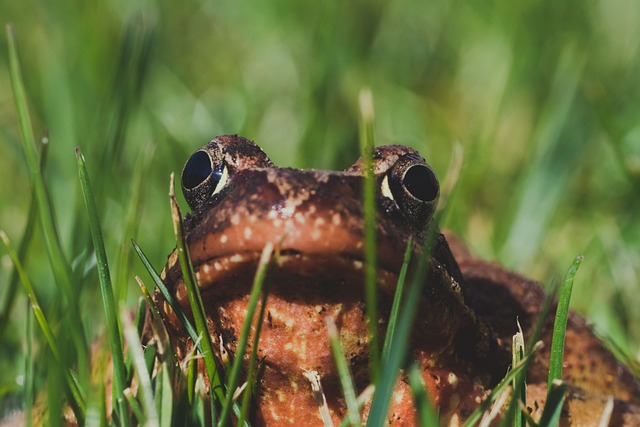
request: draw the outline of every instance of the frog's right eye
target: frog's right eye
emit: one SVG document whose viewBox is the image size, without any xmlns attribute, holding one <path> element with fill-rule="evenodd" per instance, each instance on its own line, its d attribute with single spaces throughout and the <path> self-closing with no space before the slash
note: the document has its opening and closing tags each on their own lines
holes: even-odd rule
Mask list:
<svg viewBox="0 0 640 427">
<path fill-rule="evenodd" d="M 191 208 L 195 210 L 204 204 L 207 199 L 222 190 L 228 181 L 228 170 L 221 157 L 216 155 L 205 148 L 194 153 L 187 161 L 182 172 L 182 188 L 185 199 Z"/>
</svg>

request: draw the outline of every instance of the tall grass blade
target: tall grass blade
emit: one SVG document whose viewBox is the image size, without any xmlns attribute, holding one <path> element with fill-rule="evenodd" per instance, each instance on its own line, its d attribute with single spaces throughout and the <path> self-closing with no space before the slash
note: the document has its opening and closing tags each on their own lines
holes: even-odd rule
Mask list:
<svg viewBox="0 0 640 427">
<path fill-rule="evenodd" d="M 34 367 L 33 342 L 33 337 L 34 333 L 33 328 L 33 322 L 31 314 L 27 312 L 25 326 L 26 351 L 25 360 L 25 367 L 24 386 L 25 416 L 26 426 L 31 427 L 33 423 L 33 404 L 35 400 L 34 385 Z"/>
<path fill-rule="evenodd" d="M 382 360 L 388 360 L 391 349 L 391 338 L 395 335 L 395 331 L 405 286 L 407 273 L 411 258 L 412 247 L 413 243 L 412 239 L 409 239 L 405 252 L 401 269 L 398 278 L 394 299 L 392 303 L 392 308 L 390 313 L 389 320 L 382 351 Z"/>
<path fill-rule="evenodd" d="M 173 395 L 173 390 L 169 373 L 169 370 L 166 364 L 162 364 L 159 368 L 156 377 L 155 392 L 154 396 L 157 409 L 158 407 L 160 427 L 171 427 L 174 406 Z"/>
<path fill-rule="evenodd" d="M 55 338 L 48 322 L 41 308 L 31 283 L 10 242 L 5 232 L 0 229 L 0 238 L 5 246 L 29 298 L 36 319 L 54 356 L 55 360 L 60 366 L 64 366 L 60 351 Z M 69 400 L 78 420 L 83 420 L 85 415 L 86 405 L 85 395 L 81 389 L 74 373 L 68 368 L 63 368 L 67 387 L 70 392 L 68 396 Z"/>
<path fill-rule="evenodd" d="M 566 385 L 559 380 L 555 380 L 548 392 L 547 396 L 547 400 L 540 419 L 539 424 L 538 422 L 539 427 L 554 427 L 559 425 L 560 418 L 565 396 Z"/>
<path fill-rule="evenodd" d="M 218 373 L 214 357 L 214 353 L 209 330 L 207 325 L 205 311 L 193 269 L 189 253 L 183 233 L 182 217 L 175 197 L 174 184 L 174 176 L 171 174 L 169 195 L 175 236 L 176 240 L 178 255 L 184 282 L 199 338 L 200 338 L 201 351 L 204 361 L 206 370 L 209 380 L 212 393 L 215 393 L 221 401 L 224 401 L 224 394 L 221 385 L 220 375 Z M 217 418 L 214 399 L 211 397 L 211 416 L 214 421 Z"/>
<path fill-rule="evenodd" d="M 577 256 L 567 272 L 559 293 L 550 352 L 550 356 L 548 382 L 548 390 L 550 391 L 554 380 L 561 380 L 564 348 L 569 311 L 569 305 L 575 276 L 584 258 L 583 256 Z"/>
<path fill-rule="evenodd" d="M 91 186 L 84 157 L 77 147 L 76 154 L 78 173 L 88 217 L 88 220 L 97 261 L 97 268 L 106 323 L 110 350 L 113 363 L 113 394 L 115 400 L 124 398 L 124 389 L 127 388 L 122 337 L 118 320 L 115 299 L 112 286 L 104 242 Z M 128 426 L 128 415 L 125 407 L 118 408 L 121 423 Z"/>
<path fill-rule="evenodd" d="M 232 397 L 238 385 L 242 367 L 243 355 L 247 345 L 250 333 L 256 307 L 262 291 L 263 284 L 271 258 L 273 250 L 273 244 L 267 243 L 262 252 L 247 305 L 247 309 L 246 316 L 241 333 L 238 340 L 236 357 L 234 359 L 227 384 L 227 397 L 224 403 L 219 422 L 220 427 L 228 426 L 231 407 L 233 401 Z M 259 323 L 262 320 L 258 319 Z"/>
<path fill-rule="evenodd" d="M 347 418 L 350 426 L 360 426 L 360 415 L 354 386 L 351 373 L 341 344 L 337 328 L 333 317 L 329 316 L 325 319 L 334 360 L 339 376 L 347 408 Z"/>
<path fill-rule="evenodd" d="M 132 239 L 132 244 L 136 252 L 147 270 L 155 285 L 161 293 L 163 297 L 174 311 L 184 327 L 191 340 L 198 345 L 199 350 L 202 352 L 202 350 L 199 346 L 200 339 L 196 330 L 180 306 L 157 273 L 144 253 L 137 243 Z M 150 306 L 153 306 L 157 312 L 154 302 L 150 300 Z"/>
<path fill-rule="evenodd" d="M 32 132 L 32 128 L 18 56 L 17 48 L 12 26 L 7 24 L 7 34 L 9 49 L 9 56 L 11 83 L 17 110 L 23 145 L 31 182 L 37 204 L 38 217 L 48 256 L 55 280 L 62 292 L 68 305 L 68 313 L 80 313 L 77 296 L 78 294 L 74 288 L 70 266 L 65 257 L 56 227 L 54 214 L 42 175 L 34 138 Z M 75 322 L 69 330 L 75 343 L 75 347 L 79 358 L 78 363 L 83 366 L 87 366 L 87 342 L 82 323 Z"/>
<path fill-rule="evenodd" d="M 363 199 L 364 221 L 365 300 L 368 319 L 369 337 L 368 347 L 370 358 L 370 375 L 374 384 L 378 384 L 380 356 L 379 344 L 377 294 L 376 239 L 375 227 L 376 215 L 376 199 L 375 180 L 373 168 L 373 152 L 375 147 L 373 126 L 374 114 L 372 94 L 369 89 L 363 89 L 360 93 L 359 101 L 360 109 L 360 144 L 363 168 Z"/>
<path fill-rule="evenodd" d="M 137 421 L 149 427 L 159 427 L 159 421 L 158 413 L 153 398 L 153 392 L 149 373 L 139 337 L 137 329 L 131 321 L 129 317 L 130 315 L 128 310 L 122 307 L 119 314 L 123 324 L 124 335 L 128 344 L 128 350 L 131 354 L 135 371 L 138 377 L 145 418 Z"/>
<path fill-rule="evenodd" d="M 389 359 L 383 360 L 384 369 L 381 373 L 380 381 L 376 388 L 366 426 L 371 427 L 382 427 L 386 422 L 389 404 L 399 371 L 405 360 L 408 351 L 410 331 L 422 294 L 425 280 L 429 266 L 429 261 L 436 234 L 436 225 L 432 220 L 426 232 L 427 236 L 411 279 L 402 312 L 399 317 L 394 335 L 390 339 Z"/>
<path fill-rule="evenodd" d="M 19 277 L 15 269 L 11 273 L 8 283 L 0 309 L 0 341 L 1 341 L 9 321 L 10 316 L 13 306 L 19 283 Z M 27 253 L 33 234 L 37 219 L 37 206 L 33 192 L 30 201 L 25 229 L 17 250 L 18 258 L 24 266 Z M 41 140 L 40 151 L 40 168 L 41 174 L 44 169 L 46 163 L 48 142 L 47 136 Z"/>
<path fill-rule="evenodd" d="M 125 221 L 125 236 L 131 236 L 135 235 L 141 221 L 143 204 L 142 191 L 145 182 L 144 177 L 147 175 L 150 162 L 153 157 L 153 149 L 149 146 L 142 149 L 135 167 L 131 187 L 133 190 L 130 198 Z M 121 302 L 125 301 L 127 294 L 130 264 L 130 251 L 131 247 L 127 242 L 123 242 L 120 247 L 120 252 L 118 257 L 116 281 L 115 282 L 117 301 Z"/>
<path fill-rule="evenodd" d="M 255 380 L 256 376 L 256 366 L 258 358 L 258 352 L 261 330 L 264 323 L 264 316 L 267 302 L 270 290 L 271 281 L 267 279 L 262 292 L 262 297 L 260 303 L 260 309 L 257 317 L 255 330 L 251 354 L 249 360 L 249 365 L 247 371 L 246 382 L 247 384 L 245 392 L 244 390 L 240 415 L 238 419 L 238 425 L 243 425 L 246 419 L 249 408 L 249 404 L 252 395 L 256 393 L 258 383 Z"/>
</svg>

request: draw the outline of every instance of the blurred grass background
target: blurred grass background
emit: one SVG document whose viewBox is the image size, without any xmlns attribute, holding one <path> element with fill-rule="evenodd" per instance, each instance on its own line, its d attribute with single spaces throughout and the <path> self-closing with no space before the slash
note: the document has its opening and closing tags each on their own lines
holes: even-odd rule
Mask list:
<svg viewBox="0 0 640 427">
<path fill-rule="evenodd" d="M 545 283 L 565 272 L 575 255 L 584 254 L 586 259 L 577 276 L 572 304 L 627 353 L 640 358 L 640 219 L 640 4 L 634 0 L 555 1 L 543 0 L 470 2 L 462 0 L 313 2 L 182 1 L 103 1 L 99 2 L 22 0 L 0 2 L 0 21 L 14 24 L 37 138 L 47 131 L 50 144 L 45 174 L 68 261 L 72 261 L 83 313 L 78 314 L 91 333 L 98 332 L 101 319 L 97 278 L 75 165 L 74 146 L 82 148 L 95 189 L 112 268 L 125 272 L 131 298 L 139 294 L 131 273 L 144 274 L 139 261 L 131 259 L 131 271 L 118 262 L 120 249 L 134 237 L 159 269 L 174 245 L 167 192 L 169 172 L 179 173 L 188 155 L 215 135 L 235 132 L 257 141 L 279 166 L 347 168 L 358 156 L 358 91 L 370 86 L 375 100 L 377 145 L 395 143 L 417 147 L 443 178 L 455 143 L 463 144 L 465 164 L 444 225 L 458 232 L 475 252 Z M 25 227 L 31 192 L 9 80 L 6 37 L 2 37 L 0 57 L 0 226 L 18 243 Z M 23 370 L 25 296 L 20 287 L 9 327 L 0 340 L 1 387 L 8 387 Z M 26 265 L 46 308 L 54 316 L 60 302 L 37 228 Z M 5 298 L 11 263 L 1 252 L 0 298 Z M 130 208 L 135 190 L 135 171 L 143 167 L 140 211 Z"/>
</svg>

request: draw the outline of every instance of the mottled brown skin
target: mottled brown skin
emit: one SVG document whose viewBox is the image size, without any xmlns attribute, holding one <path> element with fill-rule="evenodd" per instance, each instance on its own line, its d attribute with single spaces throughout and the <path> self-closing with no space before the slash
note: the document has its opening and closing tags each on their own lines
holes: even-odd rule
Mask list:
<svg viewBox="0 0 640 427">
<path fill-rule="evenodd" d="M 231 355 L 237 355 L 237 339 L 244 321 L 248 296 L 260 253 L 267 242 L 276 245 L 276 264 L 268 270 L 271 287 L 258 352 L 263 367 L 252 425 L 323 425 L 304 370 L 313 370 L 319 373 L 333 422 L 339 423 L 346 411 L 329 345 L 325 322 L 326 316 L 334 317 L 358 391 L 369 385 L 367 324 L 363 294 L 362 162 L 358 161 L 343 173 L 277 168 L 255 144 L 238 136 L 216 137 L 205 149 L 216 164 L 226 167 L 227 181 L 213 188 L 187 188 L 187 198 L 195 209 L 185 220 L 186 235 L 203 298 L 214 347 L 219 348 L 220 338 Z M 538 285 L 490 263 L 475 259 L 456 241 L 451 252 L 445 238 L 438 235 L 412 335 L 410 356 L 420 364 L 427 389 L 439 409 L 442 425 L 455 424 L 467 418 L 508 370 L 511 338 L 516 331 L 516 316 L 526 331 L 530 329 L 545 297 Z M 374 154 L 374 169 L 377 186 L 377 225 L 380 332 L 384 333 L 404 250 L 411 237 L 418 252 L 437 200 L 437 188 L 418 201 L 402 187 L 405 171 L 415 164 L 421 176 L 428 176 L 427 165 L 415 150 L 400 146 L 379 147 Z M 565 379 L 570 384 L 563 422 L 587 425 L 596 424 L 607 396 L 612 395 L 617 399 L 612 425 L 639 422 L 640 385 L 595 337 L 579 316 L 571 315 L 567 339 Z M 389 413 L 389 422 L 394 425 L 415 425 L 415 411 L 408 384 L 400 376 Z M 158 293 L 154 298 L 161 311 L 179 359 L 184 357 L 193 347 L 178 319 Z M 538 356 L 529 375 L 529 396 L 543 405 L 550 334 L 548 327 L 544 334 L 545 347 Z M 174 251 L 163 272 L 163 280 L 188 312 L 188 302 Z"/>
</svg>

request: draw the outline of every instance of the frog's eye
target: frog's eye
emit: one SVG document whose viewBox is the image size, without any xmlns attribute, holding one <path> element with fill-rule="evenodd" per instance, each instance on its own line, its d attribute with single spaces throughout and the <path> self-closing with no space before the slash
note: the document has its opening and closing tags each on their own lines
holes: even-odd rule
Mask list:
<svg viewBox="0 0 640 427">
<path fill-rule="evenodd" d="M 208 198 L 217 193 L 225 186 L 228 180 L 228 173 L 227 168 L 222 159 L 215 156 L 207 150 L 203 149 L 195 152 L 188 160 L 185 165 L 182 172 L 182 187 L 185 198 L 190 207 L 194 210 L 201 206 Z"/>
<path fill-rule="evenodd" d="M 422 159 L 412 155 L 407 155 L 401 157 L 388 171 L 382 182 L 382 195 L 394 200 L 405 217 L 416 226 L 423 226 L 427 224 L 436 209 L 439 192 L 439 184 L 434 172 Z"/>
</svg>

